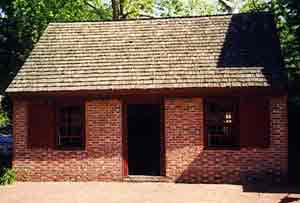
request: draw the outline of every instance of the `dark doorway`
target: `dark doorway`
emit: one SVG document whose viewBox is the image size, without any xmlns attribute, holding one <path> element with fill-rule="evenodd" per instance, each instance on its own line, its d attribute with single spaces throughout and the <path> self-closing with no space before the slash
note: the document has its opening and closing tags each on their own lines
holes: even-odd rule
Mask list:
<svg viewBox="0 0 300 203">
<path fill-rule="evenodd" d="M 293 95 L 294 96 L 290 96 L 290 99 L 288 105 L 288 110 L 289 108 L 288 114 L 289 118 L 288 125 L 288 133 L 289 131 L 288 140 L 288 145 L 289 149 L 288 154 L 288 159 L 289 167 L 288 165 L 289 178 L 289 182 L 295 184 L 299 185 L 300 183 L 300 161 L 299 157 L 300 151 L 300 145 L 299 126 L 300 104 L 297 100 L 300 101 L 300 99 Z"/>
<path fill-rule="evenodd" d="M 127 109 L 128 145 L 128 169 L 129 175 L 147 175 L 160 176 L 160 134 L 161 130 L 160 117 L 161 116 L 159 104 L 128 104 Z"/>
</svg>

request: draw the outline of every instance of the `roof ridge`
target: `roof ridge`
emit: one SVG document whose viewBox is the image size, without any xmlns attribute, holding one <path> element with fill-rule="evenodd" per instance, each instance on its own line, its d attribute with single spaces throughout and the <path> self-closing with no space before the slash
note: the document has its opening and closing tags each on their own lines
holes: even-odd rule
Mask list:
<svg viewBox="0 0 300 203">
<path fill-rule="evenodd" d="M 179 19 L 192 19 L 196 18 L 219 17 L 230 16 L 249 15 L 272 15 L 272 13 L 267 11 L 254 11 L 252 12 L 245 12 L 233 14 L 232 13 L 228 14 L 229 13 L 208 15 L 188 16 L 181 16 L 167 17 L 163 17 L 143 18 L 128 19 L 112 20 L 104 20 L 106 19 L 100 20 L 94 20 L 72 21 L 68 21 L 60 20 L 51 22 L 48 24 L 65 23 L 113 23 L 118 22 L 137 21 L 141 21 L 160 20 Z"/>
</svg>

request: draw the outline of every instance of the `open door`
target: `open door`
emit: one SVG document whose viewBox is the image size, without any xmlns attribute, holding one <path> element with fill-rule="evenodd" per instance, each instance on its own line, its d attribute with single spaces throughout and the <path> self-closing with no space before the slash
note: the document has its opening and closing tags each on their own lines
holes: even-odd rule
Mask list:
<svg viewBox="0 0 300 203">
<path fill-rule="evenodd" d="M 161 167 L 161 122 L 161 109 L 160 104 L 127 104 L 127 140 L 128 162 L 128 175 L 145 175 L 160 176 Z"/>
</svg>

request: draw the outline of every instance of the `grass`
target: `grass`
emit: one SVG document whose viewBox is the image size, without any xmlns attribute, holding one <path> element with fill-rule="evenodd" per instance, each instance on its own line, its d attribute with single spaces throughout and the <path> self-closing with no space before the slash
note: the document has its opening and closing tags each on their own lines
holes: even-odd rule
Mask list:
<svg viewBox="0 0 300 203">
<path fill-rule="evenodd" d="M 10 155 L 6 155 L 0 154 L 0 185 L 4 185 L 11 184 L 16 180 L 16 174 L 14 170 L 12 168 L 11 170 L 12 162 L 12 156 Z"/>
</svg>

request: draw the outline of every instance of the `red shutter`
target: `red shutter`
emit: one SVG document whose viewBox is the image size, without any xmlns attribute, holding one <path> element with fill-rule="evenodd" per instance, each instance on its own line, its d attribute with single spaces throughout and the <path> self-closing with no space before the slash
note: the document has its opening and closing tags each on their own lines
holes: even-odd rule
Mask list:
<svg viewBox="0 0 300 203">
<path fill-rule="evenodd" d="M 241 146 L 248 147 L 268 147 L 270 143 L 270 113 L 269 100 L 265 97 L 245 97 L 241 99 L 239 107 L 240 113 L 240 140 Z"/>
<path fill-rule="evenodd" d="M 129 172 L 128 165 L 128 133 L 127 116 L 127 103 L 123 103 L 122 110 L 122 125 L 123 133 L 122 137 L 123 153 L 123 176 L 128 176 L 128 170 Z"/>
<path fill-rule="evenodd" d="M 55 110 L 53 105 L 44 103 L 34 103 L 36 104 L 31 104 L 29 107 L 29 119 L 28 126 L 29 130 L 28 139 L 28 146 L 32 148 L 51 148 L 54 146 L 55 140 Z"/>
</svg>

